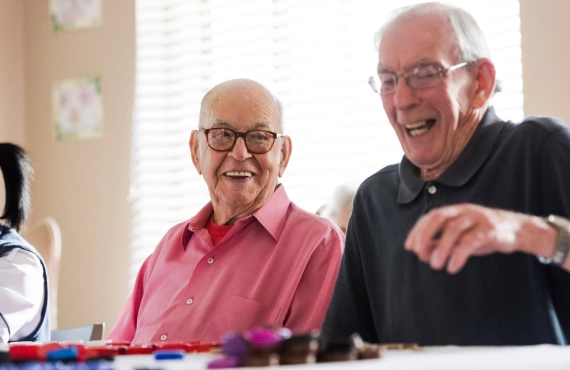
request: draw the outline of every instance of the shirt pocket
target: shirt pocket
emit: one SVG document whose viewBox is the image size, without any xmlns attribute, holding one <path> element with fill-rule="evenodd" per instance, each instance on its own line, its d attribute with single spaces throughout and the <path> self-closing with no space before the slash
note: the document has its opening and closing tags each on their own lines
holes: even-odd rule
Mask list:
<svg viewBox="0 0 570 370">
<path fill-rule="evenodd" d="M 240 332 L 261 326 L 282 326 L 276 322 L 282 308 L 270 308 L 254 300 L 234 295 L 229 295 L 224 301 L 214 318 L 209 328 L 208 333 L 225 333 L 228 331 Z"/>
</svg>

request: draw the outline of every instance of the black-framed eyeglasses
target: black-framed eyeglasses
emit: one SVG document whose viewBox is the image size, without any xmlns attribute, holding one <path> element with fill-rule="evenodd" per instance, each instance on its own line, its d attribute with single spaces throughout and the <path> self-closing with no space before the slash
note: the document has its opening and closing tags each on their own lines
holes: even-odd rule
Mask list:
<svg viewBox="0 0 570 370">
<path fill-rule="evenodd" d="M 222 152 L 231 151 L 236 143 L 238 137 L 242 137 L 248 151 L 253 154 L 263 154 L 269 152 L 272 148 L 276 139 L 284 135 L 265 130 L 252 130 L 245 132 L 239 132 L 225 128 L 215 128 L 207 129 L 200 127 L 199 130 L 204 132 L 208 144 L 211 149 L 215 151 Z"/>
<path fill-rule="evenodd" d="M 435 86 L 442 82 L 443 78 L 446 74 L 462 67 L 467 66 L 470 62 L 463 62 L 447 68 L 444 68 L 436 64 L 422 64 L 402 73 L 385 72 L 381 72 L 376 76 L 371 76 L 368 82 L 374 92 L 384 95 L 392 94 L 396 92 L 399 78 L 402 77 L 408 86 L 414 89 L 422 89 Z"/>
</svg>

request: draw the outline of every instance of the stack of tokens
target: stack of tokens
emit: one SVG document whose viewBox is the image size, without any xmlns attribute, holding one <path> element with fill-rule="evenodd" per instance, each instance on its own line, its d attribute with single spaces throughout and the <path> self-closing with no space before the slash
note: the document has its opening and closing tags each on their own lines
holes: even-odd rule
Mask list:
<svg viewBox="0 0 570 370">
<path fill-rule="evenodd" d="M 327 340 L 321 337 L 321 343 L 318 354 L 318 362 L 324 362 L 349 361 L 353 361 L 359 358 L 358 352 L 363 342 L 359 335 L 353 334 L 350 338 L 333 340 Z"/>
<path fill-rule="evenodd" d="M 380 358 L 382 347 L 363 342 L 359 335 L 355 334 L 346 339 L 331 341 L 318 336 L 318 332 L 314 332 L 296 335 L 292 335 L 288 329 L 270 329 L 262 328 L 247 331 L 242 334 L 228 333 L 222 340 L 223 357 L 212 361 L 208 364 L 208 368 L 252 367 L 297 364 L 306 364 L 318 362 L 345 361 Z"/>
<path fill-rule="evenodd" d="M 267 366 L 274 366 L 279 365 L 280 361 L 279 353 L 285 340 L 291 336 L 290 330 L 286 329 L 275 330 L 262 328 L 246 331 L 241 335 L 231 332 L 225 335 L 222 341 L 222 349 L 225 357 L 211 361 L 208 365 L 208 368 L 222 368 L 244 366 L 252 367 Z"/>
<path fill-rule="evenodd" d="M 284 341 L 280 353 L 280 364 L 301 364 L 316 363 L 316 355 L 319 348 L 319 341 L 317 333 L 310 333 L 308 334 L 294 335 Z"/>
</svg>

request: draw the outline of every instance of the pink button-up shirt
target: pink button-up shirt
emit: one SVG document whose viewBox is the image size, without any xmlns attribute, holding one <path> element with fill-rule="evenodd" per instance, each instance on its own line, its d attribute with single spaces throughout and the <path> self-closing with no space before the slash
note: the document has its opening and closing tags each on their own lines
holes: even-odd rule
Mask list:
<svg viewBox="0 0 570 370">
<path fill-rule="evenodd" d="M 108 338 L 117 341 L 129 341 L 133 344 L 167 341 L 219 341 L 227 331 L 239 332 L 261 325 L 271 325 L 290 328 L 294 332 L 305 332 L 320 328 L 333 290 L 345 241 L 344 234 L 330 221 L 303 210 L 290 201 L 281 184 L 266 204 L 254 213 L 238 221 L 223 239 L 214 247 L 205 226 L 213 211 L 211 203 L 205 206 L 195 217 L 170 229 L 141 267 L 132 293 Z"/>
</svg>

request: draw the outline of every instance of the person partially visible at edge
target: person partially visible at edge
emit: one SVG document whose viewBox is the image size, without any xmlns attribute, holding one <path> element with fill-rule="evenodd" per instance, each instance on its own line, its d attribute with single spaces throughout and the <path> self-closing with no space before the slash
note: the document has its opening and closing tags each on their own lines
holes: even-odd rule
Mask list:
<svg viewBox="0 0 570 370">
<path fill-rule="evenodd" d="M 190 148 L 193 164 L 208 186 L 211 201 L 192 218 L 171 228 L 141 267 L 133 292 L 107 339 L 136 344 L 169 341 L 219 341 L 227 331 L 239 332 L 263 325 L 288 328 L 295 332 L 306 332 L 320 328 L 332 293 L 344 245 L 344 234 L 330 221 L 303 210 L 289 200 L 284 187 L 278 180 L 284 173 L 292 153 L 292 139 L 283 134 L 282 107 L 278 99 L 259 83 L 245 79 L 225 81 L 211 89 L 202 100 L 199 127 L 191 133 Z"/>
<path fill-rule="evenodd" d="M 347 229 L 352 211 L 352 204 L 355 192 L 355 189 L 351 186 L 347 184 L 343 184 L 338 186 L 334 191 L 332 196 L 327 203 L 322 206 L 317 210 L 316 214 L 331 220 L 345 233 Z"/>
<path fill-rule="evenodd" d="M 48 278 L 45 263 L 34 247 L 18 234 L 20 227 L 27 217 L 30 206 L 30 195 L 29 182 L 33 172 L 29 159 L 24 149 L 14 144 L 8 143 L 0 143 L 0 166 L 4 183 L 5 192 L 3 213 L 0 217 L 0 343 L 24 341 L 48 341 L 50 336 Z"/>
<path fill-rule="evenodd" d="M 421 345 L 527 345 L 543 343 L 564 344 L 570 339 L 570 262 L 568 255 L 570 239 L 570 127 L 559 119 L 546 117 L 528 117 L 518 124 L 501 120 L 489 103 L 496 87 L 495 68 L 484 36 L 473 17 L 463 9 L 438 3 L 422 3 L 397 10 L 377 34 L 379 83 L 374 86 L 379 93 L 387 116 L 403 148 L 404 156 L 400 163 L 380 170 L 362 183 L 356 193 L 343 259 L 335 289 L 321 333 L 330 338 L 343 337 L 357 331 L 366 342 L 409 342 Z"/>
</svg>

